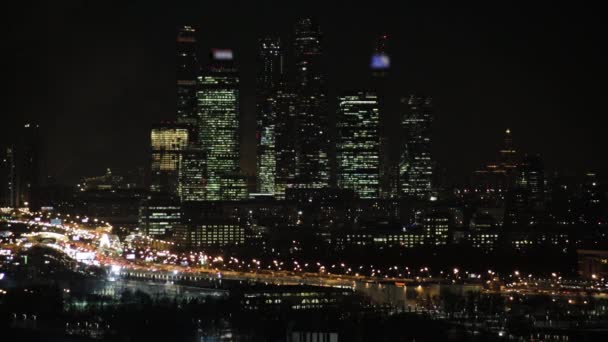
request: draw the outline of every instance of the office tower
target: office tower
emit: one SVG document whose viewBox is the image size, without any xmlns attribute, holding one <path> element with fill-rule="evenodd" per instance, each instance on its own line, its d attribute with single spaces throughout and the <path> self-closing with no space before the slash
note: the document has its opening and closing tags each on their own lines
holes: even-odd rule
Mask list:
<svg viewBox="0 0 608 342">
<path fill-rule="evenodd" d="M 294 187 L 296 178 L 297 168 L 296 149 L 297 137 L 296 106 L 296 95 L 286 84 L 282 84 L 275 94 L 274 101 L 276 110 L 275 145 L 275 149 L 276 153 L 275 158 L 276 167 L 275 186 L 274 193 L 276 198 L 284 199 L 287 188 Z"/>
<path fill-rule="evenodd" d="M 295 26 L 294 55 L 294 68 L 293 73 L 296 98 L 296 117 L 297 127 L 296 146 L 297 179 L 296 186 L 303 188 L 319 188 L 328 186 L 330 177 L 328 119 L 325 76 L 323 70 L 321 44 L 321 33 L 319 27 L 310 19 L 306 18 L 298 21 Z"/>
<path fill-rule="evenodd" d="M 198 222 L 186 225 L 182 225 L 176 228 L 173 240 L 182 246 L 195 250 L 204 247 L 219 247 L 239 245 L 245 243 L 245 231 L 243 226 L 236 220 L 228 218 L 207 218 L 202 222 Z"/>
<path fill-rule="evenodd" d="M 336 150 L 338 169 L 338 176 L 337 180 L 339 188 L 353 190 L 361 198 L 379 198 L 380 158 L 379 115 L 378 97 L 372 92 L 359 92 L 355 94 L 340 96 L 338 100 L 338 116 L 337 120 L 338 138 Z"/>
<path fill-rule="evenodd" d="M 212 49 L 212 62 L 203 75 L 198 78 L 197 104 L 198 110 L 198 127 L 199 141 L 207 156 L 207 167 L 206 200 L 222 200 L 222 184 L 226 184 L 226 178 L 239 170 L 239 80 L 236 68 L 234 64 L 232 51 L 225 49 Z"/>
<path fill-rule="evenodd" d="M 485 193 L 499 193 L 508 191 L 512 187 L 514 180 L 514 172 L 517 166 L 517 153 L 513 145 L 512 133 L 510 129 L 506 129 L 503 141 L 503 145 L 499 151 L 498 160 L 494 162 L 489 163 L 483 168 L 474 172 L 472 181 L 475 188 Z"/>
<path fill-rule="evenodd" d="M 177 122 L 183 124 L 188 125 L 190 130 L 191 143 L 195 144 L 195 132 L 197 119 L 196 102 L 196 77 L 198 76 L 199 70 L 196 54 L 196 30 L 190 26 L 183 26 L 178 30 L 177 39 L 177 57 L 176 61 L 177 67 L 176 73 L 177 81 L 176 87 L 177 93 Z"/>
<path fill-rule="evenodd" d="M 16 204 L 20 207 L 25 207 L 37 209 L 39 205 L 37 195 L 39 189 L 40 183 L 40 128 L 38 124 L 26 123 L 21 132 L 21 139 L 16 149 L 16 161 L 17 199 Z"/>
<path fill-rule="evenodd" d="M 513 186 L 507 191 L 505 206 L 505 226 L 512 226 L 537 225 L 545 206 L 545 182 L 544 167 L 541 159 L 539 155 L 526 155 L 514 170 L 513 180 Z"/>
<path fill-rule="evenodd" d="M 605 187 L 595 173 L 589 172 L 585 174 L 581 187 L 580 200 L 580 213 L 578 219 L 579 222 L 592 225 L 601 225 L 608 221 L 608 207 L 606 204 L 606 198 L 607 194 Z"/>
<path fill-rule="evenodd" d="M 201 201 L 205 199 L 205 188 L 207 179 L 206 174 L 206 155 L 204 150 L 191 147 L 185 150 L 181 156 L 178 174 L 178 195 L 181 201 Z"/>
<path fill-rule="evenodd" d="M 183 153 L 189 143 L 189 129 L 187 125 L 172 123 L 163 123 L 152 128 L 151 133 L 151 148 L 152 152 L 151 169 L 152 177 L 150 191 L 165 195 L 176 195 L 177 191 L 180 161 Z"/>
<path fill-rule="evenodd" d="M 431 143 L 430 139 L 432 116 L 431 98 L 418 96 L 410 94 L 409 98 L 402 99 L 403 110 L 402 123 L 403 134 L 402 135 L 401 154 L 399 167 L 400 171 L 400 192 L 403 197 L 413 197 L 421 199 L 429 199 L 432 191 L 433 166 L 431 158 Z"/>
<path fill-rule="evenodd" d="M 0 148 L 0 208 L 14 208 L 17 202 L 16 195 L 16 164 L 14 148 L 13 146 L 4 146 Z"/>
<path fill-rule="evenodd" d="M 220 190 L 219 199 L 227 201 L 235 201 L 244 200 L 248 198 L 247 176 L 242 172 L 240 168 L 238 168 L 233 171 L 225 173 L 220 179 Z"/>
<path fill-rule="evenodd" d="M 517 153 L 513 145 L 513 141 L 512 134 L 511 130 L 507 128 L 505 131 L 505 134 L 502 148 L 499 152 L 500 156 L 499 163 L 501 169 L 504 169 L 508 174 L 517 167 Z"/>
<path fill-rule="evenodd" d="M 257 145 L 257 159 L 256 164 L 257 172 L 257 191 L 261 193 L 266 193 L 273 194 L 275 190 L 276 164 L 276 99 L 275 95 L 283 76 L 283 54 L 279 38 L 269 37 L 265 37 L 259 40 L 258 47 L 258 61 L 256 105 L 257 125 L 256 135 Z"/>
<path fill-rule="evenodd" d="M 177 226 L 181 224 L 181 207 L 179 203 L 176 199 L 164 198 L 148 198 L 142 202 L 139 211 L 139 227 L 146 235 L 157 236 L 161 236 L 172 233 L 173 229 Z"/>
<path fill-rule="evenodd" d="M 394 198 L 398 197 L 398 190 L 399 170 L 396 153 L 399 152 L 392 133 L 396 124 L 392 122 L 397 115 L 390 115 L 397 109 L 398 99 L 394 94 L 394 90 L 391 86 L 388 81 L 391 64 L 388 48 L 389 39 L 388 35 L 384 34 L 377 37 L 374 46 L 370 61 L 371 79 L 371 83 L 378 96 L 378 102 L 380 113 L 380 127 L 379 131 L 380 143 L 380 198 Z"/>
<path fill-rule="evenodd" d="M 540 155 L 526 155 L 517 167 L 517 175 L 515 181 L 516 187 L 523 190 L 527 193 L 528 202 L 532 209 L 540 209 L 544 207 L 545 191 L 545 181 L 544 166 Z"/>
</svg>

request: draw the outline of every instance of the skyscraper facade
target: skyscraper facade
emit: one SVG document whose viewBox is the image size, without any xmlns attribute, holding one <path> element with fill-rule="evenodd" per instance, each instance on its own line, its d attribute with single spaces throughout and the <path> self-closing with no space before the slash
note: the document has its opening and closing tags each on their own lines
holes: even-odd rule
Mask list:
<svg viewBox="0 0 608 342">
<path fill-rule="evenodd" d="M 196 104 L 196 78 L 199 72 L 199 68 L 196 53 L 196 30 L 190 26 L 183 26 L 178 30 L 177 39 L 177 58 L 176 60 L 177 68 L 176 72 L 177 80 L 176 88 L 177 92 L 177 122 L 188 125 L 191 133 L 190 135 L 192 139 L 191 143 L 195 143 L 195 132 L 197 117 Z"/>
<path fill-rule="evenodd" d="M 16 164 L 14 146 L 2 146 L 0 149 L 0 207 L 13 208 L 15 207 L 17 202 L 16 195 Z"/>
<path fill-rule="evenodd" d="M 152 152 L 151 169 L 152 176 L 150 188 L 152 192 L 176 196 L 177 192 L 179 171 L 182 155 L 189 143 L 189 131 L 188 126 L 180 124 L 170 123 L 163 123 L 152 128 L 151 133 L 151 148 Z"/>
<path fill-rule="evenodd" d="M 394 87 L 390 86 L 388 79 L 390 75 L 391 64 L 390 55 L 388 51 L 389 37 L 385 33 L 376 38 L 370 62 L 371 78 L 371 83 L 377 95 L 380 112 L 380 127 L 379 131 L 380 143 L 380 198 L 394 198 L 398 197 L 398 179 L 399 169 L 396 154 L 397 151 L 393 132 L 395 124 L 392 122 L 396 116 L 391 114 L 397 109 L 398 99 L 394 92 Z"/>
<path fill-rule="evenodd" d="M 21 207 L 25 207 L 37 209 L 39 206 L 37 193 L 40 185 L 41 172 L 40 168 L 41 160 L 40 126 L 32 123 L 28 123 L 23 125 L 21 132 L 21 140 L 18 145 L 16 151 L 17 175 L 16 179 L 17 199 L 17 205 Z"/>
<path fill-rule="evenodd" d="M 337 183 L 340 188 L 353 190 L 361 198 L 378 198 L 380 193 L 379 188 L 380 166 L 379 109 L 377 96 L 370 92 L 359 92 L 352 95 L 340 96 L 338 100 L 338 117 L 337 121 L 338 137 L 336 149 L 338 172 Z"/>
<path fill-rule="evenodd" d="M 226 184 L 225 178 L 238 171 L 240 166 L 239 153 L 239 80 L 236 68 L 233 61 L 233 54 L 231 50 L 215 49 L 212 52 L 212 62 L 204 74 L 198 78 L 197 104 L 198 110 L 197 122 L 199 141 L 207 156 L 206 200 L 222 200 L 222 184 Z"/>
<path fill-rule="evenodd" d="M 178 195 L 181 201 L 201 201 L 205 199 L 206 175 L 206 155 L 204 150 L 191 147 L 184 151 L 180 159 L 180 164 L 178 174 Z"/>
<path fill-rule="evenodd" d="M 293 72 L 296 97 L 296 109 L 297 131 L 296 139 L 297 187 L 306 188 L 319 188 L 328 186 L 330 177 L 328 119 L 326 82 L 322 62 L 321 32 L 318 26 L 309 18 L 299 19 L 295 26 L 294 53 L 294 68 Z"/>
<path fill-rule="evenodd" d="M 276 117 L 275 138 L 275 171 L 276 169 L 274 196 L 280 199 L 284 199 L 287 188 L 294 187 L 296 179 L 297 169 L 296 148 L 297 140 L 296 138 L 298 131 L 296 119 L 296 94 L 289 88 L 287 84 L 282 84 L 276 92 L 274 96 L 274 101 Z"/>
<path fill-rule="evenodd" d="M 541 155 L 526 155 L 518 166 L 517 169 L 517 174 L 515 182 L 516 187 L 526 192 L 528 202 L 532 209 L 540 209 L 544 207 L 545 193 L 545 180 L 544 165 L 540 156 Z"/>
<path fill-rule="evenodd" d="M 283 54 L 280 39 L 272 37 L 265 37 L 259 40 L 258 51 L 259 67 L 257 76 L 256 101 L 257 127 L 256 131 L 257 147 L 257 159 L 256 163 L 257 175 L 257 191 L 261 193 L 268 193 L 273 194 L 275 190 L 276 166 L 276 128 L 277 112 L 276 93 L 283 77 Z"/>
<path fill-rule="evenodd" d="M 513 144 L 512 130 L 506 129 L 504 133 L 503 144 L 499 151 L 498 160 L 490 163 L 486 164 L 484 168 L 475 171 L 472 178 L 473 186 L 480 191 L 487 193 L 504 194 L 513 186 L 517 164 L 517 152 Z"/>
<path fill-rule="evenodd" d="M 403 110 L 402 123 L 401 121 L 403 131 L 402 138 L 400 164 L 399 163 L 400 192 L 403 197 L 413 197 L 421 199 L 429 199 L 432 191 L 433 166 L 431 156 L 431 138 L 430 138 L 432 119 L 432 109 L 431 98 L 411 95 L 407 98 L 402 99 Z"/>
</svg>

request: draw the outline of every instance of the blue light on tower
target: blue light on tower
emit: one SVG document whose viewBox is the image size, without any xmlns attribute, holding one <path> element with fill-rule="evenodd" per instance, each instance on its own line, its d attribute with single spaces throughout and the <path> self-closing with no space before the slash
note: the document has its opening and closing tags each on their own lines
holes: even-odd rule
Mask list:
<svg viewBox="0 0 608 342">
<path fill-rule="evenodd" d="M 388 55 L 384 54 L 373 54 L 371 60 L 370 67 L 375 70 L 385 70 L 389 68 L 390 66 L 390 59 Z"/>
</svg>

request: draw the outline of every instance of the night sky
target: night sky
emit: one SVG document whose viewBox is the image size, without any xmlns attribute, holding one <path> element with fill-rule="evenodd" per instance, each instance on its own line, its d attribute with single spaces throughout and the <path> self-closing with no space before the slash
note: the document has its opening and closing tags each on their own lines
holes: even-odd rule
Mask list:
<svg viewBox="0 0 608 342">
<path fill-rule="evenodd" d="M 2 113 L 1 140 L 9 140 L 18 122 L 38 120 L 42 127 L 49 174 L 61 182 L 75 182 L 81 177 L 101 174 L 108 167 L 121 171 L 148 166 L 149 129 L 154 122 L 175 119 L 175 36 L 178 25 L 191 24 L 199 30 L 200 54 L 204 63 L 210 47 L 233 48 L 241 68 L 242 84 L 242 163 L 245 170 L 252 173 L 255 165 L 254 107 L 255 43 L 258 36 L 265 33 L 277 33 L 288 39 L 297 16 L 312 16 L 317 18 L 325 35 L 324 43 L 331 97 L 346 89 L 366 88 L 369 57 L 376 34 L 390 34 L 392 53 L 391 85 L 405 96 L 414 90 L 434 97 L 436 116 L 433 137 L 435 159 L 455 180 L 461 180 L 473 170 L 495 157 L 505 128 L 511 127 L 518 150 L 542 154 L 549 172 L 556 170 L 575 175 L 591 169 L 606 174 L 605 101 L 606 60 L 603 10 L 579 3 L 556 5 L 552 2 L 523 2 L 480 5 L 462 2 L 448 6 L 433 2 L 397 1 L 406 5 L 392 5 L 395 1 L 368 1 L 366 6 L 354 6 L 351 1 L 324 1 L 317 4 L 307 1 L 264 2 L 260 1 L 203 1 L 181 2 L 179 7 L 172 2 L 126 1 L 50 1 L 42 3 L 26 2 L 13 8 L 3 7 L 2 21 L 9 24 L 3 33 L 3 78 L 8 90 Z"/>
</svg>

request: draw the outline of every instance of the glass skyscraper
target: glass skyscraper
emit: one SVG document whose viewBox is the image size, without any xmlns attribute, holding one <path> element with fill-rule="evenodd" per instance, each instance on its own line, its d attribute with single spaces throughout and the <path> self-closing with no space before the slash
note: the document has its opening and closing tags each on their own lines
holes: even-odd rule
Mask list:
<svg viewBox="0 0 608 342">
<path fill-rule="evenodd" d="M 284 83 L 279 90 L 275 93 L 274 100 L 276 117 L 275 138 L 275 160 L 276 166 L 275 185 L 274 196 L 284 200 L 286 189 L 294 186 L 296 177 L 297 167 L 296 152 L 297 134 L 296 111 L 296 94 Z"/>
<path fill-rule="evenodd" d="M 198 116 L 197 121 L 199 141 L 207 156 L 206 200 L 223 200 L 223 193 L 222 184 L 227 184 L 226 178 L 239 171 L 239 81 L 231 50 L 215 49 L 212 52 L 212 62 L 204 74 L 198 78 L 198 89 L 197 94 Z"/>
<path fill-rule="evenodd" d="M 205 199 L 206 175 L 206 155 L 203 149 L 189 148 L 183 152 L 180 162 L 179 173 L 178 195 L 181 201 L 201 201 Z"/>
<path fill-rule="evenodd" d="M 195 131 L 197 115 L 196 106 L 196 78 L 199 72 L 199 68 L 196 53 L 196 30 L 190 26 L 183 26 L 178 31 L 176 43 L 177 43 L 177 53 L 176 60 L 177 68 L 176 72 L 177 82 L 176 86 L 177 94 L 177 122 L 188 125 L 191 132 L 191 137 L 195 139 L 194 131 Z M 194 139 L 190 143 L 195 143 Z"/>
<path fill-rule="evenodd" d="M 418 96 L 410 94 L 409 98 L 402 99 L 403 113 L 401 124 L 403 129 L 400 162 L 399 166 L 400 172 L 399 176 L 400 180 L 400 192 L 403 197 L 413 197 L 423 199 L 429 199 L 431 195 L 432 191 L 433 165 L 431 157 L 431 138 L 430 138 L 432 119 L 432 107 L 431 98 Z"/>
<path fill-rule="evenodd" d="M 380 156 L 379 115 L 378 99 L 375 93 L 367 92 L 360 92 L 356 94 L 340 96 L 338 100 L 338 117 L 337 121 L 338 135 L 336 150 L 338 169 L 338 188 L 353 190 L 361 198 L 379 198 Z"/>
<path fill-rule="evenodd" d="M 319 28 L 310 18 L 299 19 L 295 27 L 294 54 L 294 83 L 296 98 L 296 113 L 297 131 L 295 148 L 296 148 L 297 177 L 296 186 L 303 188 L 319 188 L 328 186 L 330 176 L 328 123 L 326 82 L 322 64 L 321 33 Z"/>
<path fill-rule="evenodd" d="M 0 149 L 0 207 L 15 208 L 17 203 L 16 196 L 16 163 L 14 147 L 12 146 L 2 146 Z"/>
<path fill-rule="evenodd" d="M 276 92 L 283 76 L 283 53 L 281 46 L 280 39 L 272 37 L 265 37 L 259 40 L 258 51 L 259 67 L 257 77 L 257 100 L 256 98 L 257 122 L 256 136 L 257 144 L 257 191 L 261 193 L 275 193 L 276 163 L 276 127 L 277 113 Z"/>
</svg>

